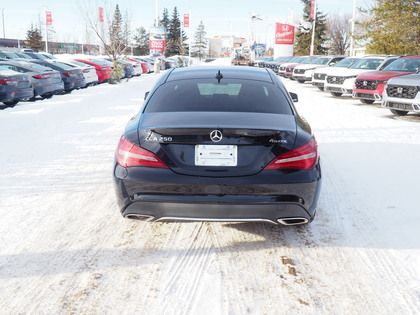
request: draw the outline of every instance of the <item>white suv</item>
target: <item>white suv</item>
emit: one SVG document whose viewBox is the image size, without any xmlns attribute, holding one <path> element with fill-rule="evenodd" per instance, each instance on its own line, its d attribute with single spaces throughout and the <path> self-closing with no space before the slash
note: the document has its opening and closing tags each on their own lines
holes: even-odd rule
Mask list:
<svg viewBox="0 0 420 315">
<path fill-rule="evenodd" d="M 302 83 L 306 81 L 311 81 L 314 70 L 321 67 L 326 67 L 331 66 L 341 60 L 345 58 L 345 56 L 321 56 L 317 57 L 311 57 L 295 67 L 293 73 L 293 77 L 297 82 Z"/>
<path fill-rule="evenodd" d="M 412 74 L 408 75 L 391 78 L 387 83 L 384 90 L 383 95 L 382 106 L 389 109 L 392 113 L 396 115 L 403 116 L 412 111 L 420 113 L 420 69 L 416 74 Z"/>
<path fill-rule="evenodd" d="M 319 90 L 323 91 L 324 89 L 325 80 L 327 75 L 331 73 L 332 69 L 336 68 L 347 68 L 360 59 L 360 57 L 346 57 L 330 67 L 323 67 L 315 69 L 313 73 L 312 81 L 312 85 L 316 86 Z"/>
<path fill-rule="evenodd" d="M 324 88 L 324 91 L 330 92 L 334 96 L 340 97 L 343 94 L 352 94 L 354 84 L 356 77 L 362 73 L 371 71 L 380 70 L 398 58 L 398 56 L 394 56 L 390 57 L 386 56 L 367 56 L 362 58 L 347 68 L 332 68 L 330 73 L 326 77 Z"/>
</svg>

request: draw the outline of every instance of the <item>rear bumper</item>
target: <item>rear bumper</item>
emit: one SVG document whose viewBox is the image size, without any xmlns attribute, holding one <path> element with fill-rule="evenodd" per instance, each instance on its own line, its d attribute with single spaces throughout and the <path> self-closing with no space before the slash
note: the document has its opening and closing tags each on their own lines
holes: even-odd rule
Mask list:
<svg viewBox="0 0 420 315">
<path fill-rule="evenodd" d="M 21 89 L 16 91 L 14 98 L 16 100 L 23 100 L 28 99 L 33 97 L 34 93 L 34 91 L 32 87 L 31 88 Z"/>
<path fill-rule="evenodd" d="M 35 94 L 38 95 L 51 95 L 63 92 L 64 90 L 64 83 L 62 82 L 58 83 L 54 83 L 46 85 L 34 85 Z"/>
<path fill-rule="evenodd" d="M 128 174 L 124 168 L 116 166 L 114 170 L 114 184 L 121 213 L 124 217 L 149 221 L 174 220 L 227 221 L 263 221 L 277 224 L 281 220 L 293 218 L 301 218 L 300 223 L 306 223 L 313 220 L 315 213 L 321 185 L 321 174 L 319 165 L 315 169 L 309 172 L 308 182 L 301 182 L 279 183 L 274 181 L 279 177 L 267 170 L 264 174 L 243 177 L 209 178 L 180 175 L 164 169 L 141 168 L 140 173 Z M 136 179 L 131 177 L 135 175 Z"/>
</svg>

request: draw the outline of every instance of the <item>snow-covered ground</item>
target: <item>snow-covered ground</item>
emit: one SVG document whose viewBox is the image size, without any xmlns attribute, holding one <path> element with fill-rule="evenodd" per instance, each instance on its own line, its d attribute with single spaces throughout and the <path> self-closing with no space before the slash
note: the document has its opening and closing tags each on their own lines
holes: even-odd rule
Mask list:
<svg viewBox="0 0 420 315">
<path fill-rule="evenodd" d="M 420 213 L 419 198 L 420 116 L 394 117 L 389 111 L 348 98 L 335 98 L 307 84 L 284 81 L 289 90 L 299 94 L 298 109 L 312 125 L 319 144 L 323 166 L 323 186 L 317 216 L 311 225 L 292 227 L 255 223 L 146 223 L 122 219 L 116 205 L 112 183 L 112 169 L 114 150 L 126 122 L 138 109 L 144 95 L 158 78 L 159 73 L 132 79 L 119 85 L 102 85 L 41 101 L 25 103 L 0 111 L 0 314 L 331 314 L 420 314 Z"/>
</svg>

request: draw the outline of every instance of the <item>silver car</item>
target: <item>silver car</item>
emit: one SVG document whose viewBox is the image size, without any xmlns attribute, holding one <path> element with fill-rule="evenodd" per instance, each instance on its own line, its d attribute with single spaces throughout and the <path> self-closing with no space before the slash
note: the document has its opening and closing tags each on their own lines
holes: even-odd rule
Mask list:
<svg viewBox="0 0 420 315">
<path fill-rule="evenodd" d="M 33 97 L 33 89 L 28 75 L 16 72 L 7 68 L 3 68 L 0 64 L 0 102 L 7 106 L 13 106 L 20 101 L 28 99 Z"/>
<path fill-rule="evenodd" d="M 42 98 L 49 98 L 56 94 L 60 93 L 64 91 L 64 85 L 59 72 L 47 67 L 37 64 L 25 61 L 11 60 L 5 61 L 0 61 L 0 66 L 3 68 L 7 68 L 20 73 L 24 73 L 29 75 L 32 85 L 34 89 L 34 97 L 38 95 Z"/>
</svg>

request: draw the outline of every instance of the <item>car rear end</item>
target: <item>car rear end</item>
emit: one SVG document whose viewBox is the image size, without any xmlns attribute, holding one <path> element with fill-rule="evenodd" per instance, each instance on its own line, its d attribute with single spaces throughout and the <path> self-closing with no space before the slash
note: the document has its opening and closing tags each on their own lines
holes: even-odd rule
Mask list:
<svg viewBox="0 0 420 315">
<path fill-rule="evenodd" d="M 75 89 L 79 89 L 85 86 L 86 82 L 84 78 L 82 70 L 75 66 L 66 64 L 57 60 L 51 60 L 47 62 L 52 68 L 60 72 L 64 84 L 64 88 L 67 93 Z"/>
<path fill-rule="evenodd" d="M 64 91 L 64 84 L 61 78 L 60 72 L 56 71 L 51 68 L 38 64 L 34 63 L 29 63 L 25 65 L 27 70 L 31 72 L 31 81 L 35 91 L 35 95 L 39 95 L 43 98 L 48 98 L 54 95 L 54 94 L 58 94 Z"/>
<path fill-rule="evenodd" d="M 94 66 L 98 77 L 98 83 L 103 83 L 108 81 L 110 77 L 112 69 L 112 67 L 109 63 L 104 60 L 94 59 L 74 59 L 77 61 L 82 62 L 89 65 Z"/>
<path fill-rule="evenodd" d="M 94 66 L 78 61 L 74 60 L 61 60 L 61 62 L 77 67 L 82 70 L 82 73 L 86 83 L 85 87 L 86 86 L 94 85 L 98 83 L 98 76 L 97 74 Z"/>
<path fill-rule="evenodd" d="M 143 220 L 204 220 L 227 221 L 261 221 L 286 224 L 302 224 L 310 222 L 314 217 L 319 192 L 321 176 L 317 146 L 308 124 L 297 115 L 290 97 L 274 74 L 262 76 L 263 82 L 235 76 L 234 72 L 225 69 L 219 78 L 202 77 L 197 69 L 196 76 L 183 72 L 174 72 L 162 79 L 150 93 L 141 112 L 129 122 L 117 148 L 114 180 L 119 206 L 124 217 Z M 267 70 L 254 68 L 267 74 Z"/>
<path fill-rule="evenodd" d="M 15 76 L 19 74 L 18 73 L 9 69 L 5 67 L 0 66 L 0 102 L 2 102 L 6 105 L 12 105 L 12 104 L 15 99 L 15 95 L 18 89 L 18 84 L 19 80 Z"/>
</svg>

